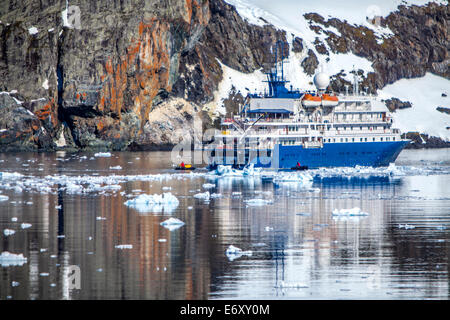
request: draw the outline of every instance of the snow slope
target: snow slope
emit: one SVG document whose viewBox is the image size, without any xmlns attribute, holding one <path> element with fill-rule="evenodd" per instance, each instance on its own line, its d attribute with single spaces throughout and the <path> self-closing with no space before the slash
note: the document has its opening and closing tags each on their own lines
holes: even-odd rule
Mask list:
<svg viewBox="0 0 450 320">
<path fill-rule="evenodd" d="M 442 77 L 427 73 L 424 77 L 412 79 L 402 79 L 390 85 L 388 85 L 378 92 L 380 98 L 385 99 L 396 97 L 403 101 L 410 101 L 412 104 L 412 108 L 399 110 L 393 113 L 395 124 L 402 132 L 416 131 L 439 137 L 445 140 L 450 140 L 450 131 L 445 128 L 450 126 L 450 115 L 442 113 L 436 110 L 438 106 L 450 108 L 450 97 L 442 97 L 442 93 L 450 95 L 450 81 Z"/>
</svg>

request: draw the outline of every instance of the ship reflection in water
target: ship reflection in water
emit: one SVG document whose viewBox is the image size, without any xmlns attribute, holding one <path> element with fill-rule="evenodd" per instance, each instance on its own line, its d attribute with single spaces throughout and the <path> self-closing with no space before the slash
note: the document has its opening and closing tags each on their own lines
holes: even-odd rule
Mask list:
<svg viewBox="0 0 450 320">
<path fill-rule="evenodd" d="M 407 166 L 411 173 L 393 177 L 360 177 L 336 176 L 315 178 L 311 187 L 306 188 L 294 183 L 274 183 L 256 178 L 192 178 L 124 182 L 118 192 L 104 193 L 70 194 L 61 188 L 55 193 L 16 192 L 3 181 L 0 192 L 9 199 L 0 203 L 1 252 L 22 253 L 29 260 L 25 263 L 14 266 L 3 263 L 1 267 L 0 299 L 406 299 L 449 299 L 449 285 L 450 199 L 446 191 L 450 181 L 449 151 L 406 151 L 399 156 L 397 166 Z M 170 156 L 163 152 L 147 153 L 115 153 L 109 158 L 83 159 L 83 155 L 55 154 L 0 154 L 2 172 L 17 172 L 31 176 L 65 175 L 82 176 L 133 175 L 168 172 Z M 141 193 L 158 194 L 169 191 L 178 198 L 179 204 L 173 212 L 143 213 L 123 203 Z M 68 272 L 71 265 L 80 266 L 81 289 L 72 289 Z M 159 224 L 172 216 L 186 223 L 172 232 Z M 216 184 L 208 192 L 221 195 L 206 201 L 192 196 L 205 191 L 204 183 Z M 224 254 L 230 245 L 252 253 L 232 258 Z M 356 207 L 366 214 L 347 215 L 332 213 L 337 209 L 350 209 Z M 6 236 L 2 233 L 4 229 L 16 230 L 15 234 Z M 21 229 L 20 223 L 31 223 L 31 228 Z M 252 199 L 264 199 L 266 203 L 248 202 Z M 109 169 L 118 166 L 124 168 L 116 173 Z"/>
</svg>

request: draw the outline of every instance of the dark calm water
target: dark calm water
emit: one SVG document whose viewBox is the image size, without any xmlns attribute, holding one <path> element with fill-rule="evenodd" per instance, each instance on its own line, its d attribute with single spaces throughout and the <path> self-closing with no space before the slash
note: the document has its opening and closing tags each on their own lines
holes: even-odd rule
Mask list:
<svg viewBox="0 0 450 320">
<path fill-rule="evenodd" d="M 0 261 L 0 299 L 379 299 L 449 299 L 450 211 L 450 149 L 420 151 L 404 150 L 393 167 L 380 169 L 319 170 L 311 173 L 314 177 L 312 185 L 305 186 L 298 183 L 275 184 L 260 177 L 211 177 L 202 172 L 191 175 L 172 171 L 169 152 L 126 153 L 113 152 L 111 157 L 96 157 L 92 154 L 46 153 L 0 154 L 0 253 L 6 251 L 26 257 L 28 261 L 14 264 Z M 170 191 L 180 201 L 177 207 L 156 207 L 149 212 L 141 212 L 123 203 L 141 194 L 160 194 Z M 72 289 L 68 270 L 73 264 L 80 267 L 81 289 Z M 358 206 L 366 216 L 332 216 L 334 209 L 350 209 Z M 172 232 L 159 224 L 171 217 L 181 219 L 185 224 Z M 225 253 L 230 244 L 252 253 L 229 258 Z M 206 201 L 193 196 L 207 190 L 221 196 Z M 265 205 L 252 206 L 249 199 L 269 200 Z M 118 249 L 116 245 L 132 245 L 132 249 Z M 215 184 L 213 188 L 205 189 L 204 183 Z M 31 227 L 22 229 L 22 223 L 29 223 Z M 16 232 L 6 236 L 5 229 Z"/>
</svg>

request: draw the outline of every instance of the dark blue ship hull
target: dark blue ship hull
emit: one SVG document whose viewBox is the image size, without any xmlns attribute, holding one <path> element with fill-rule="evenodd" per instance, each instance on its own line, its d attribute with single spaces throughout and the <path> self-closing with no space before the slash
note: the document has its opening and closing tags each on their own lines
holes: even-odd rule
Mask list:
<svg viewBox="0 0 450 320">
<path fill-rule="evenodd" d="M 399 154 L 410 141 L 396 141 L 394 142 L 378 142 L 348 143 L 325 143 L 322 148 L 304 148 L 296 145 L 288 146 L 277 144 L 273 150 L 265 150 L 253 155 L 246 156 L 245 164 L 252 163 L 257 167 L 288 169 L 295 167 L 298 163 L 309 168 L 330 167 L 343 167 L 366 166 L 376 167 L 383 166 L 387 166 L 395 161 Z M 236 157 L 216 157 L 215 161 L 211 167 L 215 167 L 217 164 L 236 165 Z"/>
</svg>

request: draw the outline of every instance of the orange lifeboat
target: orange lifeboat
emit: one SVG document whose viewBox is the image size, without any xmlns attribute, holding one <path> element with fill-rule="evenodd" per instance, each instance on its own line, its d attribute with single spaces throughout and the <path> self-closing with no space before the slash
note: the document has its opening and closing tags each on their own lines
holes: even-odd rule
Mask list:
<svg viewBox="0 0 450 320">
<path fill-rule="evenodd" d="M 316 107 L 321 105 L 322 101 L 322 100 L 320 96 L 314 96 L 310 94 L 306 94 L 303 99 L 302 102 L 305 107 Z"/>
<path fill-rule="evenodd" d="M 339 101 L 336 95 L 323 94 L 322 97 L 322 105 L 325 106 L 329 106 L 334 107 L 332 106 L 337 106 Z"/>
</svg>

